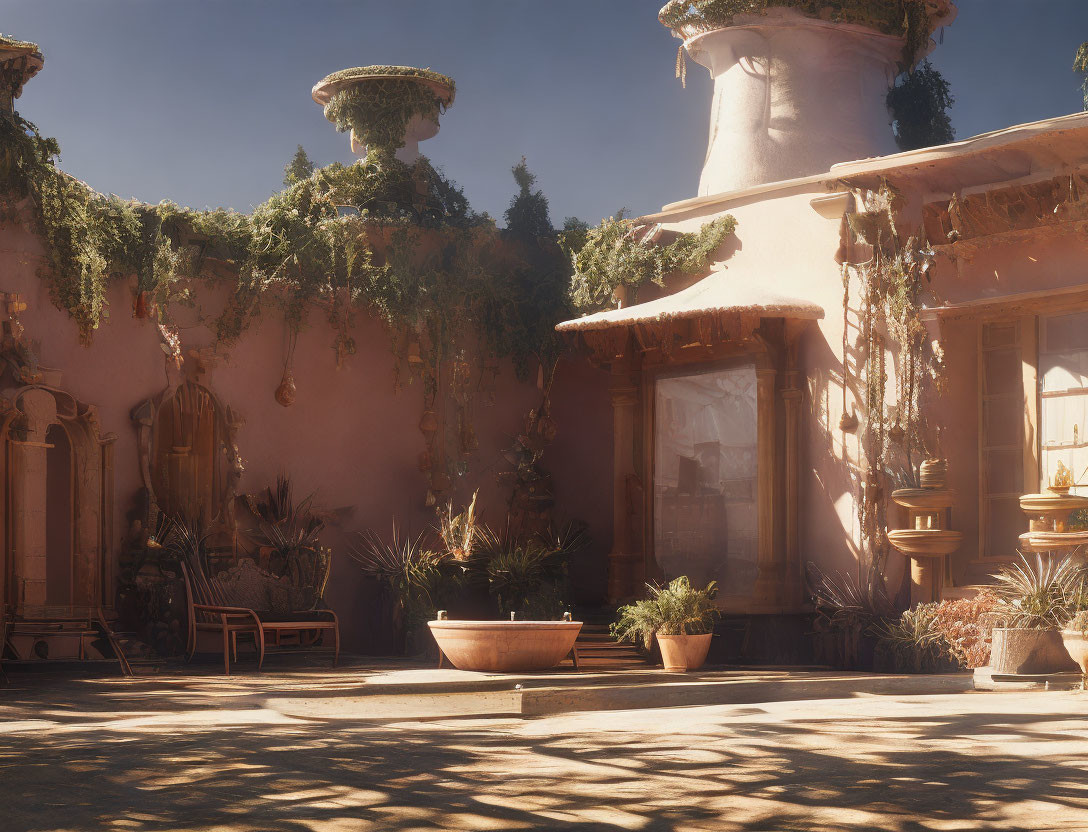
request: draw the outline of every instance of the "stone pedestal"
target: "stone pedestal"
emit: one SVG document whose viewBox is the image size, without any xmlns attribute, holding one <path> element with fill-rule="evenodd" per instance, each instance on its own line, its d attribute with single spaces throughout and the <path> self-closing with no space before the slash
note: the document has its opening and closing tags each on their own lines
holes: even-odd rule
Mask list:
<svg viewBox="0 0 1088 832">
<path fill-rule="evenodd" d="M 911 604 L 939 601 L 944 583 L 944 560 L 958 548 L 962 540 L 962 533 L 946 529 L 946 514 L 953 501 L 953 492 L 945 489 L 900 489 L 891 494 L 893 501 L 908 510 L 908 528 L 888 531 L 887 536 L 891 545 L 911 558 Z"/>
</svg>

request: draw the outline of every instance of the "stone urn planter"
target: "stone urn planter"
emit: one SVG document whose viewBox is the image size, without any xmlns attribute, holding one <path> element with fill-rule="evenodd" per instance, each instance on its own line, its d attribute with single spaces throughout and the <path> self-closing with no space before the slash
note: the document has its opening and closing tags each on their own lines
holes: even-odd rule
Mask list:
<svg viewBox="0 0 1088 832">
<path fill-rule="evenodd" d="M 692 635 L 656 635 L 662 658 L 664 669 L 670 672 L 684 672 L 702 667 L 706 660 L 713 633 Z"/>
<path fill-rule="evenodd" d="M 1088 634 L 1078 629 L 1063 629 L 1061 633 L 1061 639 L 1066 650 L 1071 657 L 1080 667 L 1083 675 L 1088 676 Z"/>
<path fill-rule="evenodd" d="M 992 646 L 990 667 L 994 675 L 1038 675 L 1075 672 L 1079 669 L 1063 642 L 1065 635 L 1056 629 L 994 628 L 992 632 Z"/>
<path fill-rule="evenodd" d="M 582 627 L 582 622 L 572 621 L 472 621 L 440 619 L 428 622 L 428 626 L 442 652 L 457 669 L 486 672 L 518 672 L 547 670 L 560 663 L 570 652 Z"/>
</svg>

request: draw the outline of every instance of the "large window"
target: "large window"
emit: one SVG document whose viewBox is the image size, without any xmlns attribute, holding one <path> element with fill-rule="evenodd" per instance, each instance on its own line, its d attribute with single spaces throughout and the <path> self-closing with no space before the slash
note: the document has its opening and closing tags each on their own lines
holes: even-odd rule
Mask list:
<svg viewBox="0 0 1088 832">
<path fill-rule="evenodd" d="M 750 595 L 756 578 L 758 549 L 757 464 L 757 382 L 753 364 L 733 368 L 658 377 L 655 384 L 654 421 L 654 538 L 656 560 L 667 579 L 687 574 L 696 584 L 716 580 L 723 596 Z"/>
<path fill-rule="evenodd" d="M 1075 484 L 1074 493 L 1088 496 L 1088 366 L 1088 312 L 1044 318 L 1042 322 L 1039 366 L 1041 411 L 1040 415 L 1041 461 L 1042 473 L 1047 483 L 1051 482 L 1060 462 L 1071 469 Z"/>
</svg>

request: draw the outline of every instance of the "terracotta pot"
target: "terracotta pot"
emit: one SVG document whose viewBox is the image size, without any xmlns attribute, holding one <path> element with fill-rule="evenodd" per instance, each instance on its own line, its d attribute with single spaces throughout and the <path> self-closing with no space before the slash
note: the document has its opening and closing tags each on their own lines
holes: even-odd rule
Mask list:
<svg viewBox="0 0 1088 832">
<path fill-rule="evenodd" d="M 490 672 L 516 672 L 546 670 L 560 663 L 570 652 L 582 627 L 582 621 L 473 621 L 435 620 L 427 623 L 441 650 L 455 667 L 462 670 Z"/>
<path fill-rule="evenodd" d="M 1002 628 L 993 628 L 990 666 L 994 674 L 1040 675 L 1045 674 L 1075 672 L 1078 668 L 1063 644 L 1062 634 L 1056 629 Z"/>
<path fill-rule="evenodd" d="M 1078 630 L 1064 629 L 1061 633 L 1063 645 L 1073 660 L 1079 664 L 1084 675 L 1088 676 L 1088 635 Z"/>
<path fill-rule="evenodd" d="M 668 635 L 656 634 L 665 670 L 672 672 L 683 672 L 700 668 L 705 663 L 713 633 L 693 635 Z"/>
</svg>

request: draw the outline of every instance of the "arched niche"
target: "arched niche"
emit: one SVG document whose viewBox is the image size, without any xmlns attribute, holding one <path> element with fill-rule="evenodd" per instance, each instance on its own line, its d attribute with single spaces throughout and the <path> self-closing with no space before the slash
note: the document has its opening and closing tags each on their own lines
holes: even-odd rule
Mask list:
<svg viewBox="0 0 1088 832">
<path fill-rule="evenodd" d="M 236 437 L 241 421 L 230 407 L 223 404 L 210 389 L 196 380 L 188 379 L 170 387 L 134 410 L 132 416 L 137 432 L 141 472 L 148 499 L 148 528 L 154 528 L 160 515 L 193 521 L 209 532 L 211 549 L 232 554 L 236 541 L 234 502 L 243 467 L 236 445 Z"/>
<path fill-rule="evenodd" d="M 113 559 L 110 554 L 113 496 L 113 435 L 100 433 L 96 409 L 55 388 L 31 384 L 0 400 L 0 432 L 5 446 L 0 464 L 3 512 L 3 562 L 0 571 L 0 599 L 19 616 L 52 618 L 79 617 L 113 605 Z"/>
</svg>

